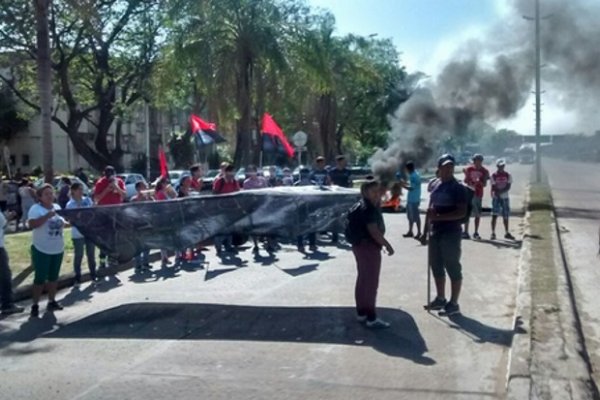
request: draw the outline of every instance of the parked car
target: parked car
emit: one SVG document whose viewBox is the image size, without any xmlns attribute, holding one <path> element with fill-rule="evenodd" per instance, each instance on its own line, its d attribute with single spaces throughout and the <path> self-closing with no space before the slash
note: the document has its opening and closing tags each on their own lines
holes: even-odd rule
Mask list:
<svg viewBox="0 0 600 400">
<path fill-rule="evenodd" d="M 76 182 L 80 183 L 83 187 L 83 192 L 85 196 L 89 196 L 92 194 L 92 190 L 76 176 L 68 175 L 67 176 L 71 181 L 72 183 Z M 58 192 L 60 188 L 60 184 L 61 178 L 65 175 L 54 176 L 52 183 L 52 187 L 53 186 L 56 192 Z M 36 189 L 40 187 L 44 184 L 44 178 L 39 178 L 41 179 L 36 180 L 33 184 Z"/>
<path fill-rule="evenodd" d="M 169 179 L 174 188 L 178 183 L 181 177 L 185 174 L 189 174 L 189 170 L 173 170 L 169 171 Z"/>
<path fill-rule="evenodd" d="M 206 172 L 202 179 L 203 184 L 202 185 L 202 190 L 205 191 L 211 191 L 214 181 L 220 172 L 220 170 L 216 169 L 211 169 Z"/>
<path fill-rule="evenodd" d="M 145 179 L 141 174 L 133 173 L 123 173 L 116 176 L 122 179 L 125 184 L 126 188 L 126 201 L 129 201 L 136 193 L 135 185 L 142 180 L 148 187 L 148 184 Z"/>
</svg>

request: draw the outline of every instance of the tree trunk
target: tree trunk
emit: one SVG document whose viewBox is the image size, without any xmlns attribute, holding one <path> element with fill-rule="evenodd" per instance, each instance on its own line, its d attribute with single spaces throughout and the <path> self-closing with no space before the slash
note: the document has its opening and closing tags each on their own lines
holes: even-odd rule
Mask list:
<svg viewBox="0 0 600 400">
<path fill-rule="evenodd" d="M 252 64 L 251 60 L 245 59 L 243 66 L 237 78 L 237 94 L 236 98 L 238 111 L 240 116 L 237 122 L 237 127 L 236 148 L 234 158 L 234 165 L 243 166 L 257 162 L 253 149 L 252 121 L 251 117 L 252 107 L 251 98 Z"/>
<path fill-rule="evenodd" d="M 337 106 L 335 96 L 331 93 L 320 95 L 318 108 L 319 124 L 319 132 L 322 144 L 323 151 L 322 155 L 326 158 L 327 162 L 331 162 L 335 158 L 336 148 L 336 128 L 337 114 L 336 116 Z"/>
<path fill-rule="evenodd" d="M 40 102 L 40 112 L 42 136 L 43 154 L 43 162 L 44 178 L 47 183 L 51 183 L 53 179 L 53 159 L 52 136 L 52 74 L 50 54 L 49 19 L 49 14 L 51 7 L 51 0 L 34 0 L 34 4 L 36 19 L 37 41 L 37 69 L 38 86 Z"/>
</svg>

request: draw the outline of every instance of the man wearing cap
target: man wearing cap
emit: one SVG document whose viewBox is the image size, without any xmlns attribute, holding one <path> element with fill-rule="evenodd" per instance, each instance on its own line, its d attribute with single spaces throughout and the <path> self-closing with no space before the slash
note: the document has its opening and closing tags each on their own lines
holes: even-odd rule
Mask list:
<svg viewBox="0 0 600 400">
<path fill-rule="evenodd" d="M 464 183 L 474 191 L 474 194 L 472 202 L 472 211 L 470 216 L 474 218 L 474 228 L 473 239 L 481 239 L 478 231 L 480 223 L 480 219 L 482 211 L 482 200 L 485 187 L 489 178 L 489 172 L 483 165 L 483 157 L 480 153 L 473 156 L 473 164 L 469 165 L 464 171 L 465 176 Z M 469 220 L 467 219 L 465 223 L 463 238 L 469 239 Z"/>
<path fill-rule="evenodd" d="M 509 193 L 512 183 L 512 177 L 509 173 L 505 171 L 505 163 L 504 159 L 499 159 L 496 164 L 498 170 L 491 175 L 492 214 L 491 227 L 492 229 L 491 240 L 495 240 L 496 238 L 495 230 L 498 216 L 502 215 L 505 231 L 505 239 L 514 240 L 514 238 L 509 231 L 509 218 L 510 212 L 509 197 Z"/>
<path fill-rule="evenodd" d="M 315 184 L 319 186 L 329 186 L 331 183 L 329 175 L 325 167 L 325 158 L 321 156 L 316 158 L 315 167 L 310 175 L 310 180 Z"/>
<path fill-rule="evenodd" d="M 461 249 L 461 222 L 467 211 L 467 203 L 466 188 L 457 181 L 454 176 L 454 169 L 455 161 L 453 156 L 448 153 L 439 158 L 438 165 L 439 177 L 433 182 L 430 200 L 430 205 L 426 215 L 431 225 L 431 231 L 429 243 L 429 257 L 430 265 L 435 281 L 437 296 L 427 307 L 431 310 L 444 310 L 439 314 L 446 315 L 452 315 L 460 312 L 458 301 L 462 284 L 462 267 L 460 263 Z M 446 301 L 445 290 L 445 278 L 447 272 L 451 282 L 451 294 L 450 301 Z"/>
</svg>

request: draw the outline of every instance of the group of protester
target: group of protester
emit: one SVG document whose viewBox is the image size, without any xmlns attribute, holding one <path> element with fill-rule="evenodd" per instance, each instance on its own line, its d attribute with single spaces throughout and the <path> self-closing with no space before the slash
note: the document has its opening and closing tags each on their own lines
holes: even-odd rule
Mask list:
<svg viewBox="0 0 600 400">
<path fill-rule="evenodd" d="M 473 158 L 473 164 L 464 169 L 464 182 L 459 182 L 454 175 L 455 161 L 453 156 L 446 154 L 438 159 L 436 177 L 428 185 L 430 196 L 425 219 L 425 229 L 421 231 L 419 204 L 421 200 L 421 179 L 412 161 L 405 163 L 405 173 L 409 179 L 401 181 L 401 185 L 408 190 L 406 207 L 409 229 L 403 237 L 414 237 L 428 244 L 428 262 L 435 281 L 436 297 L 424 308 L 439 311 L 441 316 L 449 316 L 460 313 L 459 298 L 462 287 L 461 239 L 468 239 L 469 217 L 475 217 L 474 239 L 480 239 L 479 228 L 484 188 L 490 179 L 492 202 L 491 239 L 496 240 L 495 230 L 498 216 L 503 218 L 506 239 L 515 240 L 509 230 L 509 192 L 512 182 L 511 175 L 505 171 L 505 162 L 502 158 L 496 162 L 497 170 L 491 176 L 483 165 L 483 157 L 477 153 Z M 381 266 L 381 252 L 383 248 L 391 256 L 395 251 L 385 237 L 385 226 L 380 207 L 383 189 L 377 181 L 371 180 L 361 186 L 362 199 L 349 212 L 345 238 L 351 243 L 357 266 L 357 278 L 355 286 L 355 297 L 357 320 L 370 328 L 388 328 L 390 324 L 378 317 L 375 306 Z M 450 299 L 446 298 L 446 274 L 450 280 Z M 415 224 L 417 228 L 416 236 L 412 231 Z"/>
<path fill-rule="evenodd" d="M 482 157 L 475 155 L 473 165 L 465 169 L 464 185 L 454 177 L 455 159 L 450 155 L 443 155 L 438 161 L 437 177 L 429 184 L 430 198 L 423 230 L 419 212 L 421 197 L 421 178 L 412 161 L 405 164 L 407 179 L 400 183 L 408 192 L 406 204 L 409 230 L 404 236 L 428 240 L 430 266 L 435 280 L 436 298 L 425 307 L 450 315 L 460 312 L 458 301 L 462 284 L 461 240 L 468 232 L 467 211 L 472 206 L 475 223 L 474 237 L 477 238 L 481 212 L 481 198 L 488 179 L 492 182 L 492 232 L 495 232 L 497 217 L 502 215 L 506 238 L 512 238 L 508 230 L 510 175 L 504 169 L 504 160 L 497 161 L 498 170 L 490 176 L 481 163 Z M 386 188 L 374 179 L 369 179 L 361 187 L 362 200 L 349 212 L 346 239 L 352 246 L 358 270 L 355 292 L 357 319 L 370 328 L 385 328 L 390 324 L 377 317 L 375 305 L 381 265 L 381 249 L 393 256 L 394 250 L 385 237 L 385 225 L 381 212 L 380 203 Z M 54 187 L 46 183 L 36 190 L 37 203 L 28 209 L 27 222 L 32 231 L 31 259 L 34 270 L 32 317 L 39 316 L 39 302 L 44 289 L 48 292 L 47 310 L 59 310 L 63 308 L 56 300 L 57 284 L 64 252 L 63 228 L 69 223 L 55 212 L 62 208 L 55 201 Z M 285 168 L 281 177 L 272 169 L 267 177 L 260 176 L 256 167 L 251 165 L 246 168 L 246 177 L 241 185 L 235 178 L 234 166 L 226 163 L 222 164 L 220 173 L 213 182 L 212 193 L 217 194 L 233 193 L 242 190 L 253 190 L 276 186 L 333 185 L 352 188 L 352 180 L 344 156 L 337 156 L 336 167 L 326 170 L 324 157 L 317 157 L 313 171 L 302 167 L 295 182 L 290 170 Z M 108 166 L 95 185 L 93 199 L 84 196 L 82 183 L 71 183 L 65 208 L 72 209 L 123 203 L 126 195 L 125 183 L 116 176 L 114 168 Z M 189 196 L 202 189 L 202 167 L 194 164 L 174 187 L 166 176 L 159 178 L 151 191 L 143 181 L 136 184 L 136 194 L 130 201 L 161 201 Z M 75 281 L 80 282 L 82 278 L 81 264 L 85 254 L 87 258 L 91 280 L 97 280 L 95 245 L 73 226 L 72 232 Z M 8 257 L 4 248 L 4 233 L 0 228 L 0 268 L 1 310 L 3 314 L 21 313 L 24 309 L 13 304 Z M 232 237 L 219 236 L 214 239 L 217 255 L 232 250 Z M 297 249 L 304 252 L 304 243 L 307 238 L 311 250 L 316 250 L 316 233 L 297 238 Z M 136 255 L 136 270 L 150 267 L 148 251 Z M 176 256 L 176 261 L 180 262 L 193 253 L 193 249 L 182 249 Z M 266 237 L 266 250 L 273 251 L 277 245 L 273 238 Z M 451 280 L 451 292 L 449 300 L 445 294 L 446 273 Z M 170 265 L 166 250 L 161 250 L 163 268 Z M 106 255 L 100 252 L 100 267 L 106 267 Z M 258 242 L 261 238 L 254 237 L 254 253 L 258 252 Z M 0 226 L 4 226 L 7 219 L 1 213 Z M 474 192 L 471 206 L 469 189 Z M 464 222 L 465 230 L 460 227 Z"/>
</svg>

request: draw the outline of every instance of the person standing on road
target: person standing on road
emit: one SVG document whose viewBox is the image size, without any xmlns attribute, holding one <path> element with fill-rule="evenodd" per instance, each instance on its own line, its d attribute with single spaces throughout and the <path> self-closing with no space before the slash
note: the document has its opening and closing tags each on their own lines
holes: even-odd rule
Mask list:
<svg viewBox="0 0 600 400">
<path fill-rule="evenodd" d="M 152 195 L 147 192 L 146 182 L 142 181 L 138 181 L 135 185 L 136 193 L 131 200 L 132 202 L 136 202 L 153 201 Z M 140 272 L 144 268 L 151 269 L 151 266 L 149 262 L 149 255 L 150 251 L 147 249 L 143 249 L 139 254 L 135 256 L 136 266 L 135 268 L 136 272 Z"/>
<path fill-rule="evenodd" d="M 331 182 L 328 172 L 325 168 L 325 158 L 321 156 L 316 158 L 315 167 L 310 174 L 310 180 L 314 182 L 317 186 L 330 186 Z"/>
<path fill-rule="evenodd" d="M 473 164 L 468 166 L 464 171 L 465 178 L 464 183 L 475 191 L 472 201 L 472 206 L 471 217 L 474 217 L 474 228 L 473 239 L 481 239 L 479 232 L 480 220 L 482 212 L 482 201 L 485 187 L 489 178 L 489 172 L 483 165 L 483 157 L 480 153 L 473 156 Z M 469 219 L 467 219 L 464 226 L 464 232 L 462 237 L 465 239 L 469 239 Z"/>
<path fill-rule="evenodd" d="M 64 246 L 63 229 L 66 221 L 55 212 L 61 209 L 59 205 L 54 203 L 54 188 L 49 184 L 45 184 L 36 191 L 39 202 L 30 208 L 28 215 L 28 224 L 33 231 L 32 236 L 31 257 L 32 265 L 34 269 L 33 304 L 31 308 L 31 317 L 36 319 L 39 315 L 39 303 L 44 287 L 47 291 L 48 295 L 47 309 L 51 311 L 64 309 L 56 300 L 57 285 L 64 252 Z"/>
<path fill-rule="evenodd" d="M 357 317 L 357 321 L 365 323 L 368 328 L 388 328 L 391 324 L 377 317 L 376 308 L 376 301 L 381 265 L 381 251 L 383 247 L 390 256 L 394 254 L 394 250 L 384 236 L 385 232 L 385 226 L 379 203 L 381 199 L 381 191 L 379 182 L 373 180 L 363 184 L 361 188 L 362 199 L 350 210 L 348 218 L 348 227 L 346 231 L 347 240 L 351 243 L 357 266 L 357 277 L 355 287 L 355 297 Z"/>
<path fill-rule="evenodd" d="M 460 262 L 461 250 L 461 222 L 467 213 L 467 205 L 466 188 L 457 181 L 454 176 L 455 161 L 453 156 L 446 154 L 439 158 L 438 163 L 439 177 L 432 185 L 430 201 L 430 206 L 427 212 L 427 216 L 431 225 L 431 232 L 429 240 L 429 256 L 430 266 L 434 277 L 437 294 L 436 298 L 426 306 L 429 310 L 440 310 L 444 308 L 443 315 L 451 315 L 461 313 L 458 302 L 462 284 L 462 267 Z M 451 280 L 451 299 L 447 301 L 445 295 L 445 281 L 446 272 Z"/>
<path fill-rule="evenodd" d="M 4 239 L 4 233 L 8 220 L 17 216 L 14 212 L 8 212 L 6 217 L 4 213 L 0 213 L 0 313 L 3 315 L 7 315 L 24 312 L 24 308 L 16 306 L 13 302 L 12 277 L 10 268 L 8 255 L 5 248 Z"/>
<path fill-rule="evenodd" d="M 191 180 L 190 185 L 191 190 L 195 191 L 199 193 L 202 191 L 203 182 L 202 175 L 203 177 L 203 172 L 202 168 L 199 164 L 195 164 L 190 167 L 189 171 L 191 176 Z"/>
<path fill-rule="evenodd" d="M 351 188 L 353 184 L 351 176 L 351 171 L 347 167 L 347 163 L 346 159 L 344 155 L 338 155 L 336 158 L 336 167 L 329 171 L 329 179 L 332 184 L 338 186 L 346 188 Z M 337 232 L 332 232 L 332 243 L 335 244 L 338 242 L 339 236 Z"/>
<path fill-rule="evenodd" d="M 26 223 L 28 215 L 29 210 L 36 202 L 36 195 L 35 191 L 32 187 L 30 181 L 25 177 L 20 183 L 18 191 L 18 194 L 21 200 L 21 222 L 24 230 L 27 229 Z"/>
<path fill-rule="evenodd" d="M 505 171 L 505 163 L 504 159 L 499 159 L 496 164 L 497 166 L 497 171 L 492 174 L 491 179 L 492 209 L 491 230 L 492 228 L 491 240 L 495 240 L 496 236 L 495 232 L 498 215 L 502 216 L 505 232 L 505 239 L 513 240 L 515 239 L 511 234 L 509 230 L 509 220 L 510 212 L 509 193 L 512 183 L 512 177 L 509 173 Z"/>
<path fill-rule="evenodd" d="M 160 177 L 156 182 L 154 190 L 154 199 L 157 201 L 165 201 L 170 200 L 171 196 L 168 191 L 169 189 L 173 190 L 168 179 L 164 177 Z M 169 260 L 169 254 L 167 249 L 161 249 L 161 267 L 164 268 L 170 266 L 171 264 Z M 176 193 L 174 193 L 173 197 L 176 197 Z"/>
<path fill-rule="evenodd" d="M 96 271 L 95 246 L 93 242 L 85 237 L 76 227 L 72 227 L 71 233 L 74 252 L 74 263 L 75 283 L 77 284 L 81 283 L 81 264 L 83 259 L 84 249 L 87 258 L 87 262 L 90 273 L 90 279 L 93 281 L 97 280 Z M 88 197 L 83 195 L 83 188 L 82 184 L 78 182 L 74 182 L 71 186 L 71 198 L 66 205 L 66 209 L 86 208 L 93 207 L 93 201 Z"/>
<path fill-rule="evenodd" d="M 282 186 L 293 186 L 294 184 L 294 180 L 292 175 L 292 171 L 287 167 L 283 168 Z"/>
<path fill-rule="evenodd" d="M 123 203 L 126 196 L 126 186 L 122 179 L 116 176 L 114 167 L 110 166 L 106 166 L 104 170 L 104 175 L 96 183 L 94 187 L 94 200 L 97 205 L 114 205 Z M 107 256 L 101 250 L 99 255 L 100 261 L 100 268 L 106 268 L 106 260 Z"/>
<path fill-rule="evenodd" d="M 416 169 L 413 161 L 409 161 L 404 165 L 409 178 L 408 182 L 402 181 L 402 187 L 408 190 L 406 209 L 406 212 L 409 225 L 408 232 L 402 236 L 406 238 L 414 237 L 419 241 L 421 234 L 421 222 L 419 212 L 419 208 L 421 200 L 421 178 Z M 413 236 L 413 225 L 416 225 L 417 229 L 417 234 Z"/>
<path fill-rule="evenodd" d="M 237 192 L 241 189 L 238 182 L 235 178 L 235 171 L 233 165 L 227 164 L 224 169 L 223 174 L 215 179 L 213 183 L 213 193 L 218 195 L 221 194 L 227 194 Z M 233 239 L 232 235 L 217 235 L 214 239 L 217 255 L 221 256 L 224 248 L 226 252 L 234 252 L 233 243 Z"/>
</svg>

